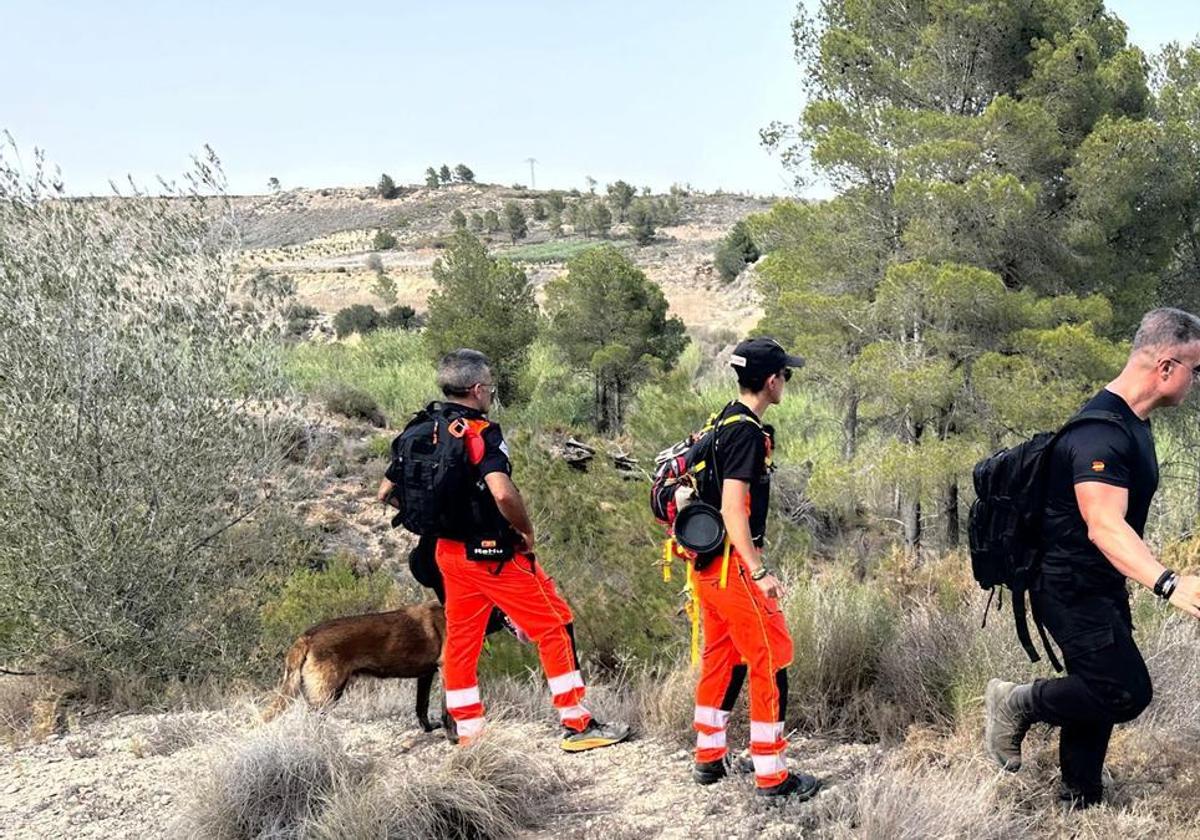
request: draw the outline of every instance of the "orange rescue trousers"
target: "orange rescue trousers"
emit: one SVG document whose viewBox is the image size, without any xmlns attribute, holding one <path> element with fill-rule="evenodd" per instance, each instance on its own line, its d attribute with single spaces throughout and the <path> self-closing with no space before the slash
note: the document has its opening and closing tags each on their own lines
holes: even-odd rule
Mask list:
<svg viewBox="0 0 1200 840">
<path fill-rule="evenodd" d="M 435 557 L 444 579 L 446 594 L 445 610 L 447 629 L 443 667 L 443 678 L 447 710 L 455 720 L 461 744 L 478 736 L 484 726 L 484 710 L 477 682 L 477 663 L 484 643 L 485 631 L 493 606 L 498 607 L 537 644 L 541 663 L 548 679 L 553 702 L 565 727 L 579 732 L 586 728 L 592 717 L 582 703 L 585 692 L 569 627 L 573 619 L 571 610 L 541 567 L 530 556 L 519 554 L 503 564 L 468 560 L 464 543 L 439 538 Z"/>
<path fill-rule="evenodd" d="M 783 721 L 786 702 L 786 668 L 792 661 L 794 647 L 777 600 L 768 598 L 751 579 L 739 554 L 731 553 L 726 587 L 721 588 L 720 557 L 701 571 L 693 573 L 700 606 L 704 644 L 697 687 L 694 727 L 697 732 L 696 762 L 711 762 L 723 758 L 727 752 L 726 725 L 744 675 L 748 671 L 750 686 L 750 747 L 758 787 L 772 787 L 786 780 L 788 773 L 784 757 Z"/>
</svg>

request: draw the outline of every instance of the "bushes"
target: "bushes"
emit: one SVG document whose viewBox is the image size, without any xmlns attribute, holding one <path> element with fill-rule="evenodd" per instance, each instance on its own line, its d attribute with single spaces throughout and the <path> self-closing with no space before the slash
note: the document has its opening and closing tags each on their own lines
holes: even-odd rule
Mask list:
<svg viewBox="0 0 1200 840">
<path fill-rule="evenodd" d="M 287 355 L 287 370 L 298 388 L 307 393 L 319 396 L 333 385 L 346 384 L 371 395 L 387 415 L 396 418 L 404 417 L 423 406 L 438 393 L 434 381 L 434 368 L 427 354 L 421 335 L 413 332 L 372 332 L 356 345 L 336 344 L 304 344 L 292 348 Z"/>
<path fill-rule="evenodd" d="M 283 466 L 282 427 L 271 420 L 292 414 L 274 346 L 282 313 L 259 299 L 235 306 L 235 242 L 212 220 L 227 217 L 213 160 L 201 161 L 194 178 L 207 199 L 65 202 L 33 163 L 25 177 L 0 152 L 0 461 L 0 663 L 52 661 L 55 668 L 106 687 L 126 677 L 156 682 L 200 676 L 233 667 L 240 652 L 220 626 L 260 567 L 235 565 L 217 534 L 257 503 Z"/>
<path fill-rule="evenodd" d="M 875 588 L 843 581 L 821 585 L 806 581 L 795 584 L 784 605 L 796 652 L 789 674 L 790 722 L 809 730 L 836 731 L 859 735 L 873 732 L 871 691 L 876 684 L 885 650 L 896 634 L 896 616 L 884 596 Z"/>
<path fill-rule="evenodd" d="M 378 229 L 372 240 L 372 250 L 389 250 L 393 249 L 397 246 L 398 241 L 395 235 L 386 229 Z M 380 266 L 382 269 L 382 262 Z"/>
<path fill-rule="evenodd" d="M 592 462 L 585 477 L 559 459 L 553 458 L 526 434 L 506 431 L 514 454 L 515 477 L 529 505 L 538 533 L 538 555 L 575 612 L 581 656 L 610 669 L 628 656 L 640 661 L 670 661 L 686 642 L 686 627 L 676 616 L 678 590 L 664 585 L 654 559 L 661 555 L 661 530 L 653 522 L 641 483 L 628 481 L 602 456 Z"/>
<path fill-rule="evenodd" d="M 395 198 L 398 192 L 395 182 L 388 174 L 384 173 L 379 180 L 376 189 L 378 196 L 384 199 L 391 199 Z"/>
<path fill-rule="evenodd" d="M 264 606 L 262 612 L 262 637 L 266 650 L 281 652 L 301 633 L 312 626 L 332 618 L 377 611 L 383 608 L 393 587 L 392 581 L 385 573 L 375 572 L 367 576 L 357 577 L 345 558 L 338 557 L 322 570 L 298 569 L 287 579 L 278 595 Z"/>
<path fill-rule="evenodd" d="M 879 763 L 855 788 L 850 813 L 835 827 L 846 831 L 833 835 L 869 838 L 971 838 L 975 840 L 1004 840 L 1031 835 L 1034 820 L 1031 815 L 1006 805 L 1000 794 L 1002 780 L 993 770 L 966 763 L 950 768 L 939 766 L 905 767 L 897 758 Z"/>
<path fill-rule="evenodd" d="M 334 329 L 339 338 L 345 337 L 353 333 L 366 334 L 379 327 L 379 313 L 374 307 L 364 304 L 356 304 L 338 311 L 334 318 Z"/>
<path fill-rule="evenodd" d="M 291 304 L 285 311 L 286 324 L 285 329 L 286 335 L 293 338 L 302 337 L 310 330 L 313 323 L 320 314 L 316 307 L 298 304 Z"/>
<path fill-rule="evenodd" d="M 323 401 L 330 411 L 352 419 L 364 420 L 377 427 L 386 427 L 386 420 L 374 398 L 370 394 L 343 383 L 338 383 L 327 386 L 323 393 Z"/>
<path fill-rule="evenodd" d="M 382 313 L 368 304 L 356 304 L 338 311 L 334 317 L 334 330 L 340 339 L 355 333 L 366 335 L 378 329 L 414 330 L 421 326 L 422 320 L 411 306 L 403 305 L 394 305 Z"/>
<path fill-rule="evenodd" d="M 721 240 L 715 255 L 714 263 L 722 279 L 730 282 L 737 277 L 746 266 L 757 261 L 761 253 L 751 238 L 745 220 L 740 220 L 734 226 L 729 234 Z"/>
<path fill-rule="evenodd" d="M 643 246 L 650 244 L 654 239 L 656 231 L 655 226 L 656 222 L 652 206 L 644 199 L 639 199 L 633 203 L 628 214 L 629 225 L 631 234 L 638 245 Z"/>
</svg>

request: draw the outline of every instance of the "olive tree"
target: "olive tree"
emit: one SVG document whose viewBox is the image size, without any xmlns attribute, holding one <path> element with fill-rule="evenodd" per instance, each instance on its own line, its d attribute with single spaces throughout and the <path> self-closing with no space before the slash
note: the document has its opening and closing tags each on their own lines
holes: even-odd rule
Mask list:
<svg viewBox="0 0 1200 840">
<path fill-rule="evenodd" d="M 292 410 L 272 340 L 282 332 L 281 307 L 286 291 L 258 277 L 243 290 L 234 269 L 235 228 L 215 156 L 199 160 L 187 183 L 164 198 L 141 194 L 105 199 L 68 199 L 39 156 L 24 170 L 11 146 L 0 146 L 0 662 L 33 665 L 90 677 L 100 685 L 121 675 L 163 681 L 201 675 L 245 656 L 258 640 L 232 617 L 246 602 L 255 561 L 232 557 L 224 535 L 237 522 L 268 509 Z M 252 604 L 239 615 L 254 615 Z"/>
</svg>

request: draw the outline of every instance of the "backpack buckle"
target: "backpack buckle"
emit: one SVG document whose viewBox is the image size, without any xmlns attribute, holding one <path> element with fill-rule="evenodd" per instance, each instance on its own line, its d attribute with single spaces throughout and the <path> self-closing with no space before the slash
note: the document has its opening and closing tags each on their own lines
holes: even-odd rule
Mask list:
<svg viewBox="0 0 1200 840">
<path fill-rule="evenodd" d="M 448 433 L 455 438 L 462 438 L 466 433 L 468 428 L 468 424 L 463 418 L 459 417 L 449 423 L 447 427 Z"/>
</svg>

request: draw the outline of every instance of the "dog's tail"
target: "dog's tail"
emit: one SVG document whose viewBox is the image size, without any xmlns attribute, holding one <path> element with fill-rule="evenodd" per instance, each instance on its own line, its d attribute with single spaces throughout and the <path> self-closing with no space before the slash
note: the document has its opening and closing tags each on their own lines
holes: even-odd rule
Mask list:
<svg viewBox="0 0 1200 840">
<path fill-rule="evenodd" d="M 264 722 L 270 721 L 284 710 L 291 699 L 299 695 L 301 688 L 303 666 L 309 652 L 309 641 L 307 635 L 301 635 L 293 644 L 286 654 L 283 676 L 273 701 L 262 716 Z"/>
</svg>

